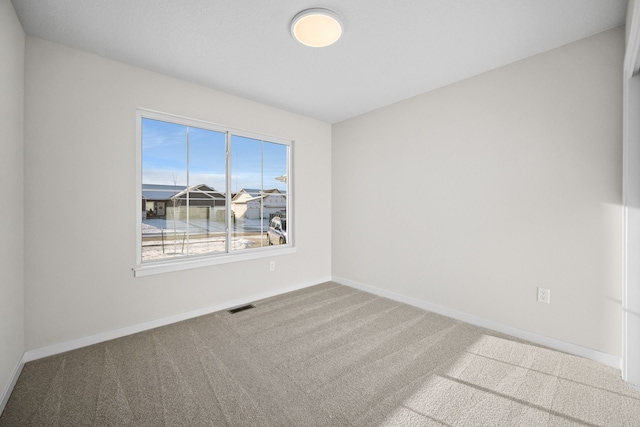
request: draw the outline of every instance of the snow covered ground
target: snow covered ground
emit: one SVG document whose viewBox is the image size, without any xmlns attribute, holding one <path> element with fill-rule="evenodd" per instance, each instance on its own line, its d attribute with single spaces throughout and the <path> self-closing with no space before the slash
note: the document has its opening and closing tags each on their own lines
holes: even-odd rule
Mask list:
<svg viewBox="0 0 640 427">
<path fill-rule="evenodd" d="M 191 233 L 214 232 L 220 232 L 224 233 L 226 228 L 224 222 L 214 221 L 206 219 L 192 219 L 189 224 L 183 220 L 176 220 L 174 225 L 174 220 L 170 219 L 154 218 L 147 218 L 142 220 L 142 233 L 158 233 L 162 230 L 174 230 L 185 231 L 188 229 Z M 233 223 L 233 231 L 237 232 L 250 231 L 267 231 L 269 223 L 269 219 L 256 219 L 254 220 L 238 220 Z"/>
<path fill-rule="evenodd" d="M 226 252 L 225 241 L 225 228 L 224 223 L 211 221 L 205 219 L 193 220 L 188 225 L 185 221 L 176 220 L 174 230 L 174 221 L 154 218 L 142 220 L 142 261 L 149 261 L 188 256 L 221 253 Z M 268 220 L 247 220 L 237 223 L 233 228 L 232 236 L 241 232 L 242 236 L 231 237 L 231 250 L 240 250 L 263 246 L 266 242 L 266 231 L 268 227 Z M 187 229 L 190 235 L 198 234 L 201 236 L 206 233 L 206 237 L 187 237 Z M 261 230 L 265 231 L 261 239 Z M 246 235 L 247 231 L 251 235 Z"/>
<path fill-rule="evenodd" d="M 159 260 L 168 258 L 183 257 L 189 255 L 200 255 L 220 253 L 225 253 L 225 238 L 212 238 L 192 240 L 188 242 L 184 239 L 184 244 L 181 237 L 175 240 L 171 237 L 170 239 L 165 239 L 164 246 L 160 240 L 154 241 L 144 241 L 142 248 L 142 257 L 143 261 Z M 232 240 L 232 250 L 239 250 L 251 248 L 256 246 L 254 241 L 246 238 L 236 238 Z"/>
</svg>

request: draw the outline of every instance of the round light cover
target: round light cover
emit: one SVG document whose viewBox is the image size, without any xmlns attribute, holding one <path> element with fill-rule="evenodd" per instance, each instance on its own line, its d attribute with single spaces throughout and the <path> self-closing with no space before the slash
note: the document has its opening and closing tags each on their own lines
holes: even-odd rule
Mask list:
<svg viewBox="0 0 640 427">
<path fill-rule="evenodd" d="M 312 47 L 323 47 L 328 46 L 336 42 L 340 37 L 342 33 L 342 23 L 338 15 L 328 9 L 316 8 L 303 10 L 295 16 L 291 24 L 291 32 L 294 38 L 303 44 Z"/>
</svg>

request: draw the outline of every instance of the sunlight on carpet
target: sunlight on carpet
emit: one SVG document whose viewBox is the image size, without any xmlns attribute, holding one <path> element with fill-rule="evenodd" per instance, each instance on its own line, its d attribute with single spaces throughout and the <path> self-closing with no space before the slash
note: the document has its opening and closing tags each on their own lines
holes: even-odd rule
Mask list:
<svg viewBox="0 0 640 427">
<path fill-rule="evenodd" d="M 426 424 L 454 426 L 474 425 L 484 425 L 488 419 L 492 425 L 556 425 L 573 424 L 589 426 L 632 425 L 640 419 L 640 404 L 633 390 L 616 380 L 614 369 L 566 354 L 533 345 L 489 335 L 482 335 L 443 371 L 432 375 L 415 388 L 414 393 L 392 412 L 382 425 L 389 426 Z M 589 365 L 590 369 L 586 371 L 576 364 Z"/>
</svg>

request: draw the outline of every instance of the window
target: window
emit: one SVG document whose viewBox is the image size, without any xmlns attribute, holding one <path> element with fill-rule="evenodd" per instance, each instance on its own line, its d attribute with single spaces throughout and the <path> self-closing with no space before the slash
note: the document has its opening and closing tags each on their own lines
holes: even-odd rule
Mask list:
<svg viewBox="0 0 640 427">
<path fill-rule="evenodd" d="M 139 200 L 138 263 L 135 276 L 273 255 L 278 251 L 292 252 L 291 172 L 290 168 L 292 141 L 232 129 L 217 125 L 139 109 L 138 114 L 139 161 L 140 167 Z M 269 232 L 275 219 L 280 225 L 279 229 Z M 281 227 L 288 222 L 290 227 Z"/>
</svg>

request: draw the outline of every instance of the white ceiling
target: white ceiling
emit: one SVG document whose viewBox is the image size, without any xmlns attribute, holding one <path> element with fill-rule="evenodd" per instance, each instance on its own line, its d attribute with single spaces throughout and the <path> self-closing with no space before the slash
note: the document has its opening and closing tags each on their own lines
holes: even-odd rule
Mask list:
<svg viewBox="0 0 640 427">
<path fill-rule="evenodd" d="M 103 56 L 332 123 L 352 117 L 623 24 L 628 0 L 256 0 L 12 0 L 26 33 Z M 290 20 L 300 11 L 312 7 L 328 8 L 338 13 L 345 23 L 345 34 L 336 44 L 326 48 L 308 48 L 295 41 L 289 33 Z"/>
</svg>

